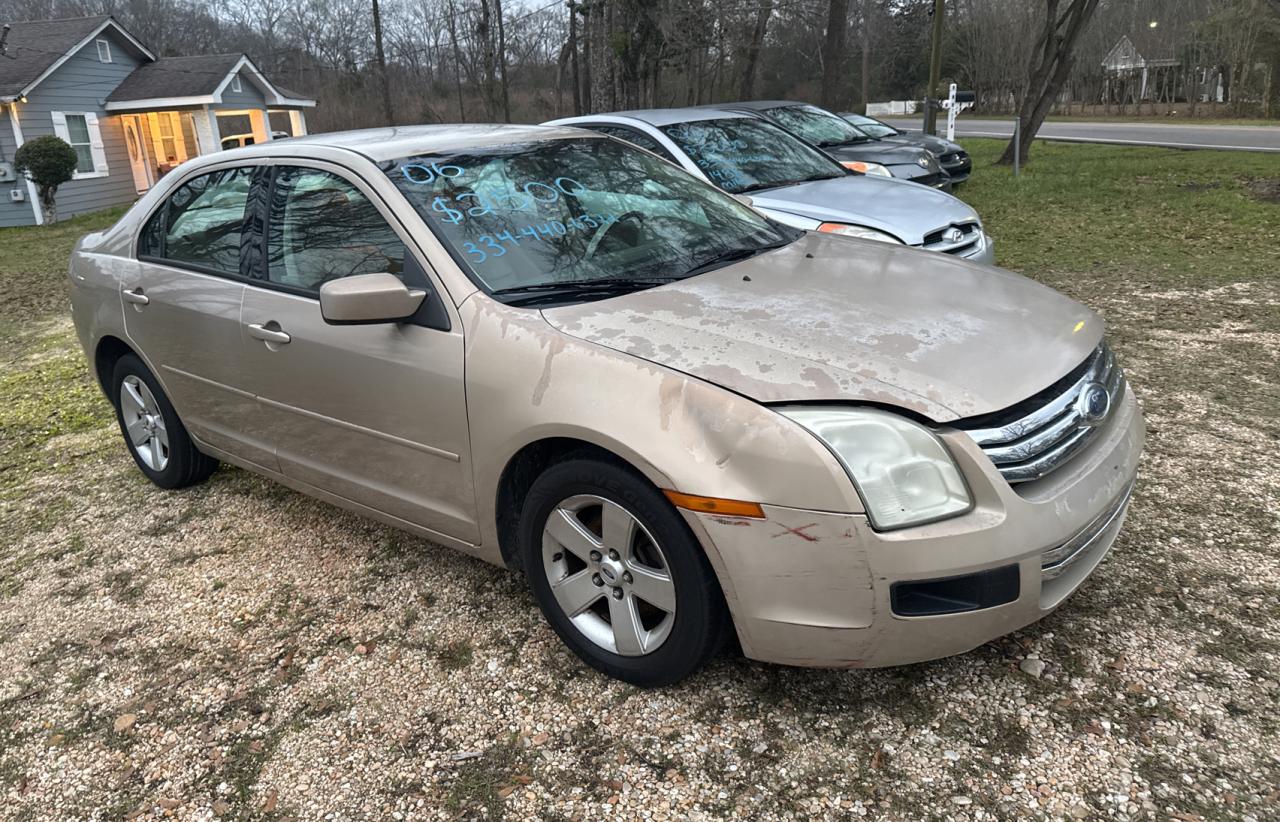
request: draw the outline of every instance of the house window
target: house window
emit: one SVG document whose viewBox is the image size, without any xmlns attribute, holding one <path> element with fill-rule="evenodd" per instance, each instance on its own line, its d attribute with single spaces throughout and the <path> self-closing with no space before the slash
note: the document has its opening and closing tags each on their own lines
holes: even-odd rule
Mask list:
<svg viewBox="0 0 1280 822">
<path fill-rule="evenodd" d="M 167 113 L 162 113 L 157 120 L 159 132 L 159 142 L 161 149 L 160 155 L 169 163 L 177 163 L 176 137 L 173 120 Z"/>
<path fill-rule="evenodd" d="M 111 50 L 109 41 L 102 39 L 97 39 L 96 44 L 99 61 L 103 63 L 113 63 Z"/>
<path fill-rule="evenodd" d="M 75 150 L 77 157 L 77 165 L 73 178 L 78 179 L 89 177 L 104 176 L 109 172 L 97 114 L 84 112 L 76 113 L 51 112 L 55 134 L 70 145 Z"/>
<path fill-rule="evenodd" d="M 232 91 L 238 93 L 242 91 L 241 79 L 240 79 L 239 75 L 234 75 L 231 80 L 230 86 Z"/>
</svg>

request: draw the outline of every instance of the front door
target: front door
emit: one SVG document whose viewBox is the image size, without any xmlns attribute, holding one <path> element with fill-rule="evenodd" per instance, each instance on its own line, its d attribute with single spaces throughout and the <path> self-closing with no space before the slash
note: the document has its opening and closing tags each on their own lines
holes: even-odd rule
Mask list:
<svg viewBox="0 0 1280 822">
<path fill-rule="evenodd" d="M 260 406 L 240 385 L 241 307 L 245 286 L 240 278 L 242 240 L 253 236 L 245 220 L 254 168 L 240 166 L 198 175 L 177 188 L 147 222 L 138 241 L 138 259 L 130 263 L 131 271 L 120 280 L 126 332 L 137 350 L 143 352 L 188 430 L 199 441 L 266 468 L 275 469 L 273 446 L 258 435 Z"/>
<path fill-rule="evenodd" d="M 135 188 L 139 194 L 149 190 L 152 183 L 149 171 L 149 164 L 146 153 L 145 144 L 142 138 L 141 125 L 137 116 L 127 116 L 122 116 L 122 121 L 125 137 Z"/>
<path fill-rule="evenodd" d="M 331 168 L 276 167 L 261 284 L 249 283 L 243 302 L 243 374 L 247 387 L 263 404 L 264 433 L 273 440 L 281 472 L 316 487 L 458 540 L 478 543 L 465 402 L 462 329 L 440 330 L 411 322 L 337 326 L 324 323 L 317 298 L 321 284 L 333 278 L 388 271 L 443 298 L 405 236 L 392 227 L 377 195 Z"/>
</svg>

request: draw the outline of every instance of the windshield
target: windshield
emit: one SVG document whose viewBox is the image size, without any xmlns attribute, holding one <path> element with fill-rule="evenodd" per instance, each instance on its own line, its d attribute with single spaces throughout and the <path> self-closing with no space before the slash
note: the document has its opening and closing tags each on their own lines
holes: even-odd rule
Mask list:
<svg viewBox="0 0 1280 822">
<path fill-rule="evenodd" d="M 795 133 L 805 140 L 821 147 L 834 146 L 866 141 L 870 139 L 848 122 L 836 115 L 811 105 L 793 105 L 769 109 L 766 113 L 785 128 Z"/>
<path fill-rule="evenodd" d="M 536 141 L 407 157 L 381 164 L 384 172 L 475 278 L 489 293 L 539 290 L 577 283 L 647 286 L 692 274 L 714 259 L 732 255 L 745 255 L 789 242 L 800 233 L 777 224 L 676 167 L 620 141 L 602 137 Z"/>
<path fill-rule="evenodd" d="M 733 194 L 815 180 L 847 176 L 847 172 L 825 155 L 773 125 L 757 118 L 720 118 L 710 120 L 681 123 L 664 127 L 663 131 L 715 184 Z"/>
<path fill-rule="evenodd" d="M 842 115 L 844 119 L 852 124 L 860 131 L 874 138 L 880 138 L 898 135 L 899 133 L 896 129 L 875 119 L 854 113 Z"/>
</svg>

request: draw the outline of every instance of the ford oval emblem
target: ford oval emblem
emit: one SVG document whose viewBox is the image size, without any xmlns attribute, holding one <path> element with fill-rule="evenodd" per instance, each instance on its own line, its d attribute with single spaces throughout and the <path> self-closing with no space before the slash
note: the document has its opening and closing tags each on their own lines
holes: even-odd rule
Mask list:
<svg viewBox="0 0 1280 822">
<path fill-rule="evenodd" d="M 1110 411 L 1111 397 L 1105 386 L 1098 382 L 1088 382 L 1081 391 L 1076 406 L 1081 423 L 1090 427 L 1098 426 L 1106 419 Z"/>
</svg>

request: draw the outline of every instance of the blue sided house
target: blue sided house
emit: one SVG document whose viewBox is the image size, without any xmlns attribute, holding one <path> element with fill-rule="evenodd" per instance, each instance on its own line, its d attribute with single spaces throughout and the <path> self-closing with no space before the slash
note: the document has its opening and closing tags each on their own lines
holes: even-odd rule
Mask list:
<svg viewBox="0 0 1280 822">
<path fill-rule="evenodd" d="M 72 145 L 80 158 L 73 180 L 60 187 L 57 197 L 59 217 L 131 202 L 175 166 L 191 157 L 254 142 L 306 134 L 305 111 L 316 102 L 272 83 L 244 53 L 159 58 L 109 15 L 69 19 L 0 23 L 0 227 L 39 224 L 42 218 L 34 187 L 13 169 L 14 152 L 28 139 L 53 133 Z"/>
</svg>

